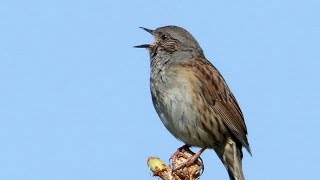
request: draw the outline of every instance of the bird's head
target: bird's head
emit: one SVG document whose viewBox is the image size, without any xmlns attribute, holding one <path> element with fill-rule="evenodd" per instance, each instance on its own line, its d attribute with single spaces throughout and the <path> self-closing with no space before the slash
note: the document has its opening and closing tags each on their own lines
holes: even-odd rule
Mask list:
<svg viewBox="0 0 320 180">
<path fill-rule="evenodd" d="M 203 52 L 200 46 L 196 40 L 189 32 L 182 28 L 177 26 L 165 26 L 155 29 L 157 30 L 151 30 L 143 27 L 139 27 L 147 32 L 153 35 L 154 39 L 155 39 L 154 43 L 150 44 L 145 44 L 133 47 L 140 48 L 145 48 L 149 50 L 150 55 L 151 59 L 158 55 L 164 55 L 190 57 L 196 58 L 203 57 Z"/>
</svg>

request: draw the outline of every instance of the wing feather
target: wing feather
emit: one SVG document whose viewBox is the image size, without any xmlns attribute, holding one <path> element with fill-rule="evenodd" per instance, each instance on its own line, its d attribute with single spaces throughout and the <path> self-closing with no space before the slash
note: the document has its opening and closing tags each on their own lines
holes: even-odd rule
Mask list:
<svg viewBox="0 0 320 180">
<path fill-rule="evenodd" d="M 192 70 L 193 75 L 199 79 L 199 85 L 202 92 L 205 100 L 211 107 L 222 119 L 224 123 L 228 128 L 231 132 L 241 143 L 248 151 L 251 155 L 251 152 L 247 137 L 247 130 L 244 119 L 243 114 L 234 96 L 230 90 L 224 79 L 220 73 L 210 62 L 203 58 L 198 58 L 200 59 L 195 59 L 181 66 L 187 70 L 193 69 Z"/>
</svg>

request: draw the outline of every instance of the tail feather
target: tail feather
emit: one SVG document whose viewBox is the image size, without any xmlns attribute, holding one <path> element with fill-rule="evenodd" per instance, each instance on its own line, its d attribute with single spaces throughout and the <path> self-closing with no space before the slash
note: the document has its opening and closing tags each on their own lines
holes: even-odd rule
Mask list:
<svg viewBox="0 0 320 180">
<path fill-rule="evenodd" d="M 223 150 L 219 152 L 217 152 L 218 155 L 221 160 L 226 168 L 228 172 L 230 180 L 245 180 L 242 169 L 242 151 L 240 146 L 240 149 L 239 149 L 234 141 L 229 140 L 229 142 L 227 142 Z"/>
</svg>

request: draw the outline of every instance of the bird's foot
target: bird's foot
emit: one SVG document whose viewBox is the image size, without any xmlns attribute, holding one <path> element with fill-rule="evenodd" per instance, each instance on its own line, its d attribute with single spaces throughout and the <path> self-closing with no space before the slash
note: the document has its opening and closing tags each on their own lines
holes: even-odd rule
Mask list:
<svg viewBox="0 0 320 180">
<path fill-rule="evenodd" d="M 182 146 L 176 150 L 176 152 L 169 158 L 172 160 L 180 154 L 183 155 L 185 155 L 181 152 L 189 151 L 193 153 L 194 154 L 189 148 L 192 147 L 186 144 Z"/>
<path fill-rule="evenodd" d="M 199 166 L 203 168 L 202 158 L 201 160 L 200 156 L 206 148 L 202 148 L 199 152 L 195 153 L 190 150 L 189 147 L 191 146 L 187 145 L 185 145 L 181 147 L 171 156 L 171 158 L 173 162 L 173 170 L 176 171 L 192 165 L 195 163 L 198 167 Z"/>
</svg>

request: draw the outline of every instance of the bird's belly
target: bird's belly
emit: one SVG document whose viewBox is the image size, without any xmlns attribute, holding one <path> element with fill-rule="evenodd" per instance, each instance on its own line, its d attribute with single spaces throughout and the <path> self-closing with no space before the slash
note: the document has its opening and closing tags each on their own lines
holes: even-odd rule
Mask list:
<svg viewBox="0 0 320 180">
<path fill-rule="evenodd" d="M 177 88 L 170 88 L 163 92 L 160 99 L 155 103 L 157 111 L 163 123 L 168 130 L 178 139 L 189 145 L 193 146 L 204 147 L 214 147 L 222 137 L 214 137 L 204 128 L 202 123 L 204 118 L 209 117 L 210 119 L 210 115 L 205 117 L 204 112 L 209 113 L 203 108 L 206 108 L 202 102 L 198 102 L 197 94 L 189 88 L 175 87 Z"/>
</svg>

